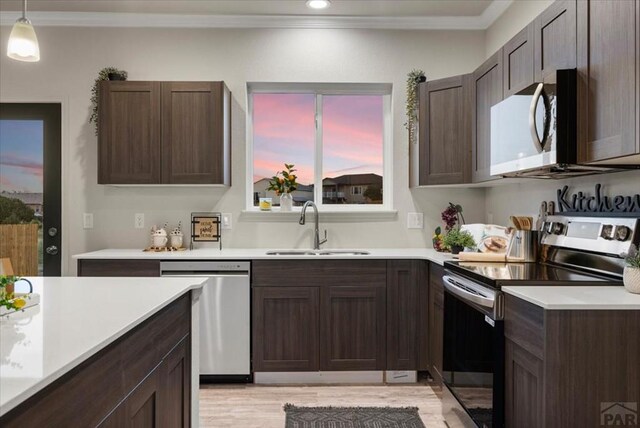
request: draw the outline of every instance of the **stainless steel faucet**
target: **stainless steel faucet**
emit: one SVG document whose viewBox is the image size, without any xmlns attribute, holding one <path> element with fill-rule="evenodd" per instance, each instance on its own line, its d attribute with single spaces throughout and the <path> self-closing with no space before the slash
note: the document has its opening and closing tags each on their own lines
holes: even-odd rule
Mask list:
<svg viewBox="0 0 640 428">
<path fill-rule="evenodd" d="M 325 228 L 324 235 L 324 239 L 320 241 L 319 230 L 319 215 L 317 207 L 314 202 L 310 201 L 306 201 L 302 209 L 299 224 L 304 225 L 306 221 L 306 209 L 310 206 L 314 209 L 315 223 L 314 248 L 314 250 L 319 250 L 321 245 L 327 242 L 327 232 Z"/>
</svg>

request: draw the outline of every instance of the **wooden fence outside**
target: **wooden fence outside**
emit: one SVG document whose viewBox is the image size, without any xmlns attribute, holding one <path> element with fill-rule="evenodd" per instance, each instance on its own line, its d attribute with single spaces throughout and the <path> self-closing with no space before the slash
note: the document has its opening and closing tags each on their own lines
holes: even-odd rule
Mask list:
<svg viewBox="0 0 640 428">
<path fill-rule="evenodd" d="M 15 275 L 26 276 L 38 276 L 38 224 L 2 224 L 0 227 L 0 258 L 9 258 L 11 262 Z"/>
</svg>

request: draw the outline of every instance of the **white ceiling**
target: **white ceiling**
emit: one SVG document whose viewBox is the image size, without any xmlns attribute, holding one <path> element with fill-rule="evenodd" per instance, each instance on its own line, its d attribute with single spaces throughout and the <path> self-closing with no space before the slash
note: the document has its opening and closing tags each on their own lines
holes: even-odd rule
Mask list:
<svg viewBox="0 0 640 428">
<path fill-rule="evenodd" d="M 492 2 L 491 0 L 334 0 L 328 9 L 317 11 L 306 7 L 305 0 L 30 0 L 27 7 L 31 11 L 64 12 L 104 12 L 182 14 L 205 15 L 306 15 L 404 17 L 449 16 L 480 16 Z M 9 11 L 16 11 L 21 9 L 22 0 L 0 0 L 0 10 Z"/>
<path fill-rule="evenodd" d="M 333 0 L 329 8 L 319 11 L 307 8 L 305 0 L 97 0 L 29 0 L 28 5 L 28 16 L 36 26 L 139 27 L 176 28 L 360 28 L 409 30 L 414 29 L 442 29 L 483 30 L 489 27 L 509 6 L 515 0 Z M 0 25 L 12 25 L 19 15 L 22 0 L 0 0 Z"/>
</svg>

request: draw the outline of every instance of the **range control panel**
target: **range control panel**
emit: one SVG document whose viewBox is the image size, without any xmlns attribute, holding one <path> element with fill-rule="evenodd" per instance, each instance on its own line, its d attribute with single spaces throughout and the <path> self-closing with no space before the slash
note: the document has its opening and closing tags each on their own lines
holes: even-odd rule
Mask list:
<svg viewBox="0 0 640 428">
<path fill-rule="evenodd" d="M 547 245 L 621 256 L 628 254 L 633 244 L 637 246 L 640 239 L 640 219 L 636 218 L 575 217 L 549 216 L 543 226 L 542 231 L 542 243 Z"/>
</svg>

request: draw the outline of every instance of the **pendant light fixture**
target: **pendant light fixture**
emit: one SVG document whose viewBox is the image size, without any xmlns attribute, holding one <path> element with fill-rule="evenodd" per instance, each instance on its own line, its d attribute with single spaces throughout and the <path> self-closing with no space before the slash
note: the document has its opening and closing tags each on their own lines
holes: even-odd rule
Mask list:
<svg viewBox="0 0 640 428">
<path fill-rule="evenodd" d="M 10 34 L 7 50 L 7 56 L 18 61 L 31 62 L 36 62 L 40 60 L 40 52 L 37 37 L 31 22 L 26 18 L 27 0 L 23 0 L 23 4 L 22 17 L 18 19 L 14 25 Z"/>
</svg>

